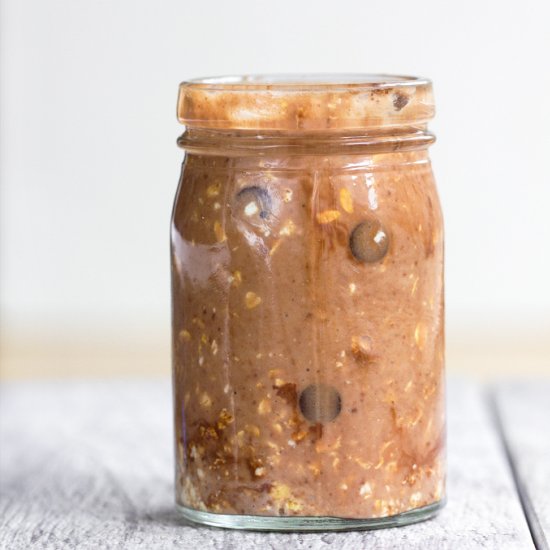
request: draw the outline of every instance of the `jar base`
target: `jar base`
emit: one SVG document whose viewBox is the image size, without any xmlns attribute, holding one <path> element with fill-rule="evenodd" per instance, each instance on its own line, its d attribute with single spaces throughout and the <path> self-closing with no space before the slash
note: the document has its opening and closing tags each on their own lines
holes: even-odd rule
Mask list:
<svg viewBox="0 0 550 550">
<path fill-rule="evenodd" d="M 325 516 L 261 516 L 230 514 L 221 514 L 192 509 L 177 504 L 177 509 L 185 519 L 197 524 L 231 529 L 261 531 L 326 531 L 369 530 L 398 527 L 424 521 L 435 517 L 445 504 L 445 499 L 434 503 L 396 515 L 379 518 L 362 519 L 358 518 L 344 518 Z"/>
</svg>

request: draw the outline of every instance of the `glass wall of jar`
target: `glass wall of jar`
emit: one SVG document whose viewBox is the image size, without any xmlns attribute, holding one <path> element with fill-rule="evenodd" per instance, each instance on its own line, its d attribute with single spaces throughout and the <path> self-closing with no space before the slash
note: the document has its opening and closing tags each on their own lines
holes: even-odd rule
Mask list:
<svg viewBox="0 0 550 550">
<path fill-rule="evenodd" d="M 176 500 L 184 516 L 196 522 L 227 527 L 284 530 L 365 528 L 398 525 L 432 517 L 444 500 L 445 465 L 443 243 L 442 217 L 427 150 L 433 139 L 426 126 L 434 111 L 431 82 L 413 77 L 325 75 L 306 77 L 233 77 L 185 82 L 181 86 L 177 112 L 186 129 L 178 142 L 186 151 L 171 224 L 174 413 L 176 448 Z"/>
</svg>

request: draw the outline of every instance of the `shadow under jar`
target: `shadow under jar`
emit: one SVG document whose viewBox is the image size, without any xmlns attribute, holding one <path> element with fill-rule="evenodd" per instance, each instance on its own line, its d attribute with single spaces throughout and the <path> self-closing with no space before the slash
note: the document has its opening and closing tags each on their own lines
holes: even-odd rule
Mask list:
<svg viewBox="0 0 550 550">
<path fill-rule="evenodd" d="M 432 517 L 444 502 L 445 466 L 443 243 L 442 217 L 427 150 L 434 139 L 426 127 L 434 112 L 431 82 L 419 78 L 381 75 L 318 75 L 225 77 L 184 82 L 179 89 L 178 117 L 187 126 L 178 143 L 186 152 L 171 225 L 174 409 L 176 449 L 176 500 L 184 516 L 198 523 L 235 528 L 269 530 L 317 530 L 391 527 Z"/>
</svg>

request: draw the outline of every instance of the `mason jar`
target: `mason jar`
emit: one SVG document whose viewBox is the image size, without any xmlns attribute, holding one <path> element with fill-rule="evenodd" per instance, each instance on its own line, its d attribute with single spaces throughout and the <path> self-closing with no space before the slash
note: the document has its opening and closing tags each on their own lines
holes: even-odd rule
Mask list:
<svg viewBox="0 0 550 550">
<path fill-rule="evenodd" d="M 431 82 L 422 78 L 382 75 L 294 75 L 209 78 L 181 83 L 177 114 L 186 129 L 178 141 L 185 154 L 171 225 L 174 414 L 176 451 L 176 501 L 184 517 L 197 523 L 234 528 L 272 530 L 313 530 L 391 527 L 430 518 L 443 506 L 445 488 L 444 325 L 442 216 L 427 149 L 435 139 L 426 127 L 434 112 Z"/>
</svg>

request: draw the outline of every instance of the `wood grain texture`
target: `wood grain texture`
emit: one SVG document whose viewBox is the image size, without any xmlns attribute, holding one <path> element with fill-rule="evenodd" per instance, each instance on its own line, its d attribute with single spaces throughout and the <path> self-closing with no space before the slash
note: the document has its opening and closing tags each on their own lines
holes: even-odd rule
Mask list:
<svg viewBox="0 0 550 550">
<path fill-rule="evenodd" d="M 368 532 L 289 534 L 240 532 L 192 526 L 181 520 L 173 508 L 171 390 L 167 380 L 144 380 L 140 381 L 20 383 L 6 383 L 0 389 L 0 477 L 1 487 L 0 518 L 0 548 L 7 550 L 50 549 L 148 549 L 192 548 L 229 550 L 297 548 L 304 549 L 451 549 L 495 548 L 501 550 L 534 548 L 503 450 L 481 390 L 467 382 L 453 381 L 449 388 L 448 505 L 435 520 L 403 528 Z"/>
<path fill-rule="evenodd" d="M 492 392 L 510 461 L 512 465 L 532 534 L 538 549 L 549 549 L 550 532 L 550 382 L 546 381 L 535 382 L 519 382 L 498 385 Z"/>
</svg>

